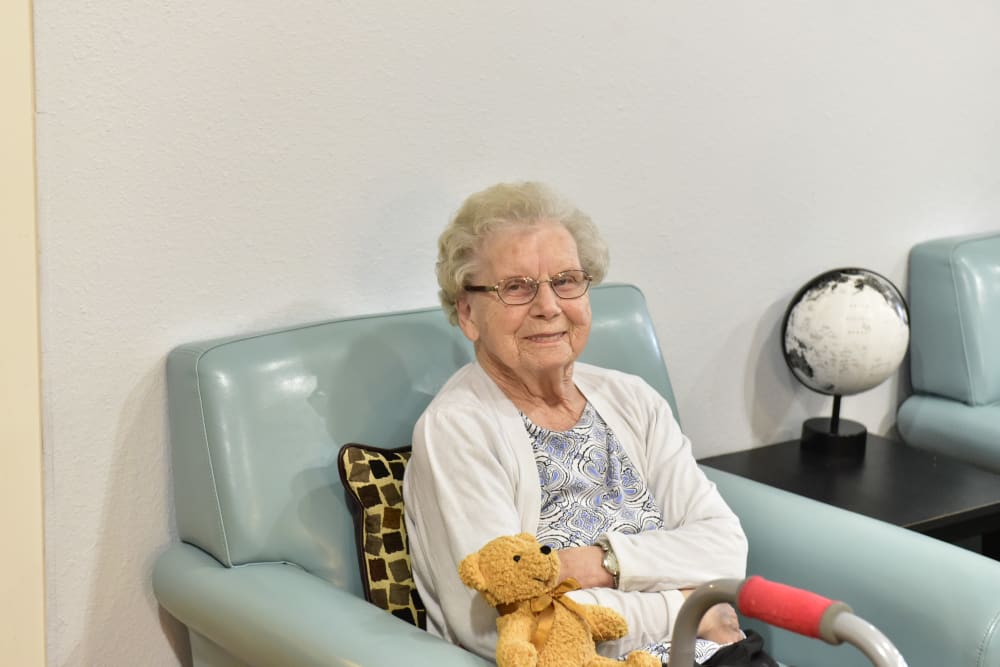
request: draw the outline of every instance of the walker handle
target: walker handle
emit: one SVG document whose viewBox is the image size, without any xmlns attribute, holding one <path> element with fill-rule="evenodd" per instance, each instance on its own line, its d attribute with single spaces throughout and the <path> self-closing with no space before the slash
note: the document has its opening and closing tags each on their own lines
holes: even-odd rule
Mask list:
<svg viewBox="0 0 1000 667">
<path fill-rule="evenodd" d="M 740 587 L 736 602 L 737 609 L 744 615 L 802 635 L 823 640 L 832 644 L 840 643 L 832 629 L 834 618 L 844 612 L 853 611 L 847 604 L 827 598 L 815 593 L 765 579 L 759 576 L 750 576 Z"/>
<path fill-rule="evenodd" d="M 891 641 L 875 627 L 853 613 L 848 605 L 805 590 L 767 580 L 759 576 L 752 576 L 745 580 L 719 579 L 700 586 L 693 591 L 682 606 L 675 624 L 671 648 L 670 667 L 693 667 L 695 639 L 700 619 L 709 608 L 721 602 L 733 602 L 741 614 L 808 637 L 817 638 L 834 645 L 847 641 L 867 656 L 876 667 L 906 667 L 906 662 Z"/>
</svg>

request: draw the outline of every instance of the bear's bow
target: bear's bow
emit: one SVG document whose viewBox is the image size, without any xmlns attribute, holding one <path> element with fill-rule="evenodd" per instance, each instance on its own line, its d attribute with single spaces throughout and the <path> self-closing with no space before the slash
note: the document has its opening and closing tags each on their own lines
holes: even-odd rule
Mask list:
<svg viewBox="0 0 1000 667">
<path fill-rule="evenodd" d="M 525 601 L 514 603 L 502 604 L 497 607 L 498 611 L 503 615 L 511 613 L 527 603 L 531 612 L 536 615 L 537 621 L 531 640 L 537 651 L 541 651 L 549 636 L 554 622 L 555 605 L 559 604 L 578 616 L 587 624 L 586 615 L 581 605 L 564 595 L 571 591 L 580 589 L 578 582 L 572 578 L 567 578 L 552 590 Z"/>
</svg>

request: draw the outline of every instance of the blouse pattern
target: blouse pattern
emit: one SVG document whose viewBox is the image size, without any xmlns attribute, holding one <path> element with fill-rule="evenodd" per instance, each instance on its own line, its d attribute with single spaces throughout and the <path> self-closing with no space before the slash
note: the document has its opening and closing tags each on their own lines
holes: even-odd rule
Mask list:
<svg viewBox="0 0 1000 667">
<path fill-rule="evenodd" d="M 588 401 L 579 421 L 568 431 L 553 431 L 537 426 L 522 413 L 522 418 L 532 442 L 542 493 L 541 511 L 537 535 L 540 542 L 553 548 L 564 548 L 591 545 L 602 535 L 611 531 L 631 534 L 662 528 L 662 515 L 650 491 L 605 421 Z"/>
</svg>

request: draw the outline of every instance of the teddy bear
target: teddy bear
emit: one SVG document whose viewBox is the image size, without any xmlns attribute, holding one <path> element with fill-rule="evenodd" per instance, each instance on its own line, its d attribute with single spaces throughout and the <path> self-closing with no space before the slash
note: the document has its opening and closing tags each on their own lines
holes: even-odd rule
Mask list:
<svg viewBox="0 0 1000 667">
<path fill-rule="evenodd" d="M 563 594 L 580 586 L 571 578 L 559 583 L 560 561 L 556 552 L 549 547 L 541 545 L 530 532 L 499 537 L 489 542 L 479 551 L 464 558 L 459 566 L 460 579 L 468 586 L 480 592 L 489 604 L 498 610 L 496 658 L 498 667 L 613 667 L 622 665 L 619 661 L 597 655 L 594 642 L 620 638 L 627 633 L 627 624 L 622 616 L 610 608 L 577 603 Z M 628 656 L 625 664 L 634 667 L 660 667 L 660 661 L 649 653 L 634 650 Z"/>
</svg>

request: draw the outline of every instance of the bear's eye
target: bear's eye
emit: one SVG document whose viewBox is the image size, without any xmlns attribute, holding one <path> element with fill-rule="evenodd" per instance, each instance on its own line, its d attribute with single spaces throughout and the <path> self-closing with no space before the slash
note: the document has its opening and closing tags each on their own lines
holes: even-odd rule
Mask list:
<svg viewBox="0 0 1000 667">
<path fill-rule="evenodd" d="M 521 556 L 519 555 L 514 555 L 513 558 L 514 562 L 518 562 L 521 560 Z"/>
</svg>

